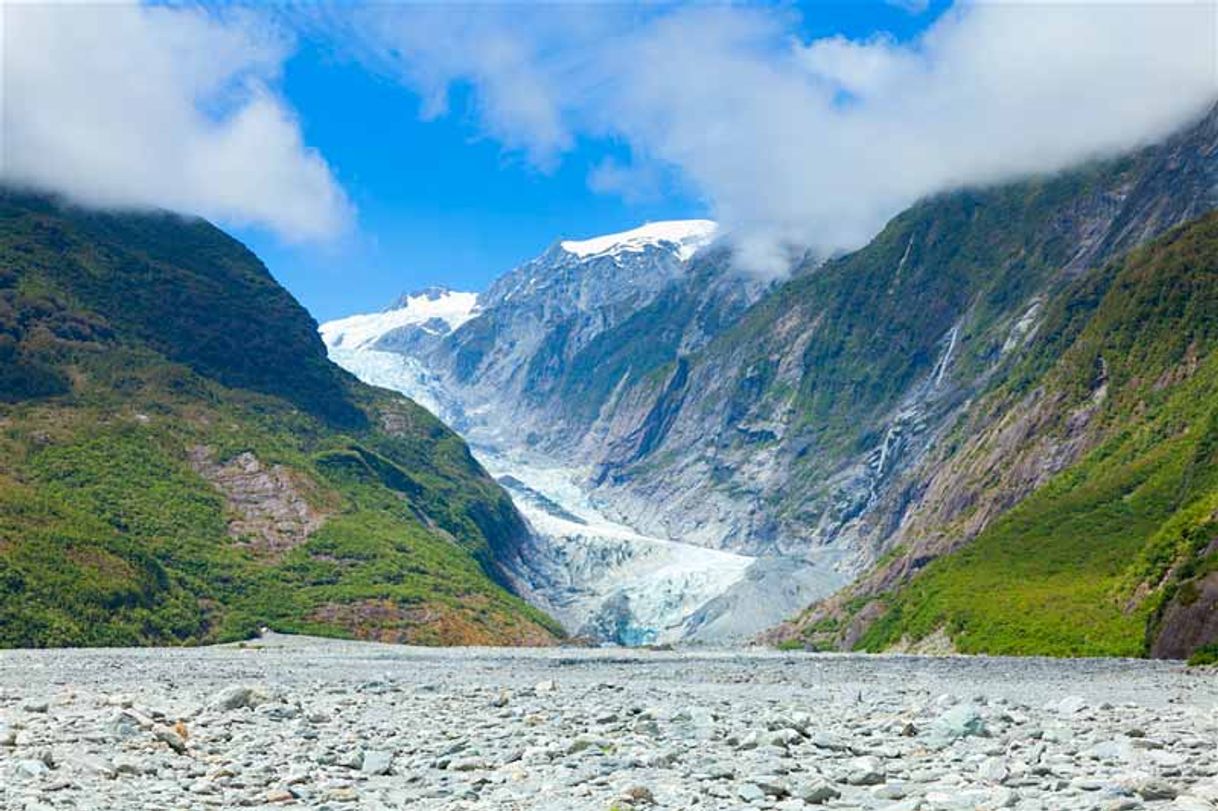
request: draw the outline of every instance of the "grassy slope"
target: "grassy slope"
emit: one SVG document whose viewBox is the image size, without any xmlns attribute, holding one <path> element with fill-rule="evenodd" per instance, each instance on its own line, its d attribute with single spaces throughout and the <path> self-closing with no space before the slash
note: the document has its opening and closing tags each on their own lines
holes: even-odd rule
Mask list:
<svg viewBox="0 0 1218 811">
<path fill-rule="evenodd" d="M 360 384 L 327 361 L 311 320 L 246 249 L 206 223 L 156 215 L 100 215 L 60 209 L 40 198 L 7 193 L 0 198 L 0 645 L 133 644 L 208 641 L 246 636 L 258 627 L 431 643 L 527 643 L 553 640 L 558 627 L 493 581 L 496 555 L 508 550 L 522 528 L 506 496 L 477 465 L 460 439 L 412 402 Z M 235 507 L 189 463 L 188 451 L 206 445 L 220 462 L 250 451 L 266 466 L 282 465 L 324 523 L 303 543 L 283 552 L 259 551 L 227 533 Z"/>
<path fill-rule="evenodd" d="M 888 610 L 861 640 L 861 647 L 878 651 L 905 636 L 916 640 L 943 626 L 965 652 L 1070 655 L 1138 655 L 1147 651 L 1147 624 L 1184 579 L 1213 566 L 1214 561 L 1197 557 L 1218 530 L 1213 522 L 1218 508 L 1218 260 L 1218 216 L 1212 214 L 1161 239 L 1067 291 L 1042 329 L 1037 351 L 1010 385 L 1013 389 L 1036 385 L 1062 392 L 1079 405 L 1104 393 L 1097 427 L 1104 439 L 1093 451 L 989 527 L 972 544 L 931 564 L 892 598 Z"/>
</svg>

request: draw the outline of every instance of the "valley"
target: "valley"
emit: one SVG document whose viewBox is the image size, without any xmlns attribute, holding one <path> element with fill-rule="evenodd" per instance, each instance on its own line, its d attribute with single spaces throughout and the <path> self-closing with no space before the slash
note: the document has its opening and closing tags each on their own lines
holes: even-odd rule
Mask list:
<svg viewBox="0 0 1218 811">
<path fill-rule="evenodd" d="M 1139 655 L 1171 649 L 1179 657 L 1210 643 L 1212 632 L 1172 629 L 1206 615 L 1213 603 L 1210 486 L 1200 467 L 1161 466 L 1165 446 L 1123 445 L 1133 457 L 1123 484 L 1101 485 L 1087 460 L 1139 432 L 1188 434 L 1181 444 L 1206 452 L 1205 390 L 1214 349 L 1207 305 L 1215 258 L 1207 215 L 1218 203 L 1218 110 L 1159 143 L 1062 173 L 929 197 L 897 216 L 867 246 L 836 257 L 795 256 L 786 277 L 764 279 L 739 269 L 730 241 L 704 220 L 667 222 L 580 241 L 559 240 L 476 295 L 432 289 L 384 311 L 322 325 L 331 358 L 366 381 L 404 393 L 435 411 L 467 439 L 533 527 L 530 543 L 510 565 L 517 590 L 556 616 L 576 635 L 627 644 L 661 641 L 741 642 L 765 631 L 769 639 L 819 649 L 935 647 L 973 652 Z M 1070 532 L 1038 514 L 1059 494 L 1076 510 L 1102 486 L 1135 488 L 1119 521 L 1076 511 Z M 997 556 L 1031 573 L 1029 591 L 990 565 Z M 1131 355 L 1132 323 L 1162 340 Z M 1035 569 L 1045 559 L 1059 560 L 1069 576 Z M 1173 602 L 1179 588 L 1197 607 Z"/>
<path fill-rule="evenodd" d="M 5 2 L 0 3 L 0 811 L 220 811 L 233 808 L 407 811 L 1218 811 L 1218 1 L 785 0 L 781 2 Z"/>
<path fill-rule="evenodd" d="M 539 357 L 593 343 L 638 307 L 645 307 L 683 281 L 690 260 L 713 240 L 714 223 L 692 221 L 651 224 L 628 232 L 579 241 L 562 240 L 539 258 L 506 275 L 482 296 L 435 288 L 404 296 L 385 312 L 358 315 L 323 324 L 320 329 L 331 359 L 367 383 L 404 393 L 457 428 L 487 471 L 505 488 L 532 530 L 530 541 L 510 563 L 516 589 L 559 620 L 575 636 L 627 645 L 686 642 L 742 642 L 847 583 L 836 549 L 795 558 L 738 551 L 725 544 L 692 543 L 645 517 L 623 518 L 619 500 L 602 498 L 593 485 L 598 457 L 574 439 L 569 422 L 548 430 L 536 404 L 551 381 L 536 371 Z M 483 330 L 494 330 L 485 371 L 494 384 L 475 376 L 464 381 L 447 366 L 449 346 Z M 564 375 L 562 358 L 554 358 L 555 375 Z M 556 334 L 568 345 L 553 350 Z"/>
</svg>

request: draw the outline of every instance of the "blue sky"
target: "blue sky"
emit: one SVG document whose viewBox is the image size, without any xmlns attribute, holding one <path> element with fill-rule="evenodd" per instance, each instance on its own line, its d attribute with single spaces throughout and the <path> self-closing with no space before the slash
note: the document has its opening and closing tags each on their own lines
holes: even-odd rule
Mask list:
<svg viewBox="0 0 1218 811">
<path fill-rule="evenodd" d="M 537 254 L 559 237 L 583 237 L 630 228 L 644 221 L 709 216 L 709 204 L 678 182 L 664 182 L 657 193 L 638 199 L 589 189 L 589 171 L 607 157 L 624 158 L 627 148 L 611 139 L 579 138 L 552 168 L 538 169 L 525 156 L 483 133 L 468 86 L 457 86 L 446 115 L 423 121 L 418 95 L 401 84 L 335 55 L 326 43 L 302 36 L 285 66 L 280 89 L 299 117 L 305 142 L 321 152 L 356 207 L 355 228 L 336 240 L 294 245 L 261 228 L 229 228 L 267 263 L 272 272 L 319 320 L 381 308 L 406 291 L 433 284 L 480 291 L 497 276 Z M 885 2 L 812 3 L 797 6 L 801 39 L 839 34 L 858 40 L 881 32 L 906 40 L 925 28 L 948 3 L 939 0 L 920 12 Z"/>
<path fill-rule="evenodd" d="M 551 171 L 542 171 L 483 133 L 467 109 L 469 91 L 458 92 L 451 114 L 428 121 L 420 119 L 418 97 L 400 85 L 306 46 L 288 65 L 283 87 L 301 117 L 306 142 L 320 149 L 357 208 L 354 231 L 333 241 L 294 246 L 263 229 L 233 229 L 319 320 L 384 307 L 403 292 L 438 283 L 457 289 L 483 289 L 493 278 L 540 252 L 555 239 L 620 230 L 644 220 L 704 216 L 704 204 L 674 191 L 655 201 L 626 204 L 617 195 L 596 193 L 588 189 L 587 171 L 598 159 L 621 148 L 611 143 L 583 142 Z"/>
</svg>

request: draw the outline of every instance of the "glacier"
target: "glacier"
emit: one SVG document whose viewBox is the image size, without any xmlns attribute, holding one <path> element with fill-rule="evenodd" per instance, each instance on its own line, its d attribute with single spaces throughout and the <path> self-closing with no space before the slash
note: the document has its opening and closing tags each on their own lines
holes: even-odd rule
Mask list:
<svg viewBox="0 0 1218 811">
<path fill-rule="evenodd" d="M 414 357 L 359 346 L 351 348 L 327 343 L 330 358 L 368 384 L 401 392 L 462 431 L 476 458 L 505 488 L 531 529 L 528 569 L 514 572 L 530 598 L 576 635 L 634 645 L 675 642 L 689 635 L 699 609 L 743 580 L 755 559 L 751 557 L 643 535 L 600 514 L 578 483 L 590 472 L 579 467 L 563 466 L 535 452 L 502 447 L 492 431 L 478 429 L 439 378 Z M 400 326 L 404 321 L 401 314 L 381 313 L 382 325 Z M 342 331 L 323 329 L 323 337 L 333 341 Z"/>
<path fill-rule="evenodd" d="M 744 640 L 781 620 L 839 584 L 841 567 L 831 551 L 809 554 L 807 559 L 765 558 L 640 529 L 621 515 L 620 505 L 593 499 L 597 471 L 577 440 L 538 403 L 554 394 L 556 379 L 549 376 L 560 354 L 578 351 L 687 276 L 692 256 L 714 244 L 719 226 L 708 220 L 653 222 L 631 230 L 583 240 L 560 240 L 534 259 L 499 277 L 483 294 L 434 288 L 404 296 L 389 309 L 324 323 L 319 330 L 332 360 L 367 383 L 397 391 L 430 410 L 461 434 L 482 466 L 505 488 L 530 529 L 530 537 L 516 560 L 503 562 L 517 592 L 555 617 L 574 636 L 627 645 L 661 644 L 682 641 L 723 642 Z"/>
</svg>

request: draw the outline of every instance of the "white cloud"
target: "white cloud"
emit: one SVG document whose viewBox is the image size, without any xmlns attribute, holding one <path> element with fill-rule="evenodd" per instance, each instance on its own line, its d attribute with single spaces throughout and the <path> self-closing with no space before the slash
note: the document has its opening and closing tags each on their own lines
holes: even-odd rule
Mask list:
<svg viewBox="0 0 1218 811">
<path fill-rule="evenodd" d="M 928 10 L 930 5 L 930 0 L 886 0 L 887 4 L 899 8 L 912 15 L 922 14 Z"/>
<path fill-rule="evenodd" d="M 502 141 L 508 148 L 526 153 L 535 164 L 547 168 L 573 145 L 573 135 L 563 120 L 566 105 L 559 101 L 559 94 L 576 92 L 571 82 L 582 73 L 574 68 L 583 59 L 578 50 L 562 47 L 588 37 L 591 32 L 580 20 L 599 21 L 601 13 L 591 8 L 586 16 L 564 7 L 509 5 L 371 3 L 351 5 L 308 5 L 291 8 L 286 14 L 294 24 L 310 27 L 315 33 L 332 36 L 368 67 L 402 81 L 422 95 L 422 116 L 427 119 L 449 113 L 450 86 L 463 81 L 478 87 L 477 109 L 488 134 Z"/>
<path fill-rule="evenodd" d="M 671 171 L 708 200 L 736 240 L 745 263 L 767 273 L 781 267 L 791 245 L 827 252 L 859 246 L 901 209 L 927 193 L 1063 168 L 1082 160 L 1136 147 L 1184 125 L 1218 97 L 1218 25 L 1215 2 L 1022 2 L 960 2 L 914 42 L 903 44 L 889 38 L 798 40 L 797 21 L 788 10 L 742 6 L 645 9 L 617 6 L 429 8 L 374 6 L 347 20 L 340 39 L 360 57 L 425 94 L 439 114 L 452 84 L 472 85 L 485 131 L 544 167 L 561 158 L 585 135 L 613 138 L 628 145 L 642 184 Z M 599 189 L 628 190 L 631 166 L 593 168 L 591 179 Z"/>
<path fill-rule="evenodd" d="M 341 231 L 350 220 L 350 205 L 321 154 L 305 145 L 294 113 L 272 89 L 290 44 L 264 21 L 244 12 L 212 13 L 190 8 L 144 7 L 126 3 L 39 3 L 0 5 L 3 22 L 3 85 L 0 175 L 6 181 L 58 192 L 84 204 L 123 207 L 159 207 L 206 216 L 230 224 L 254 224 L 271 229 L 290 240 L 325 239 Z"/>
</svg>

